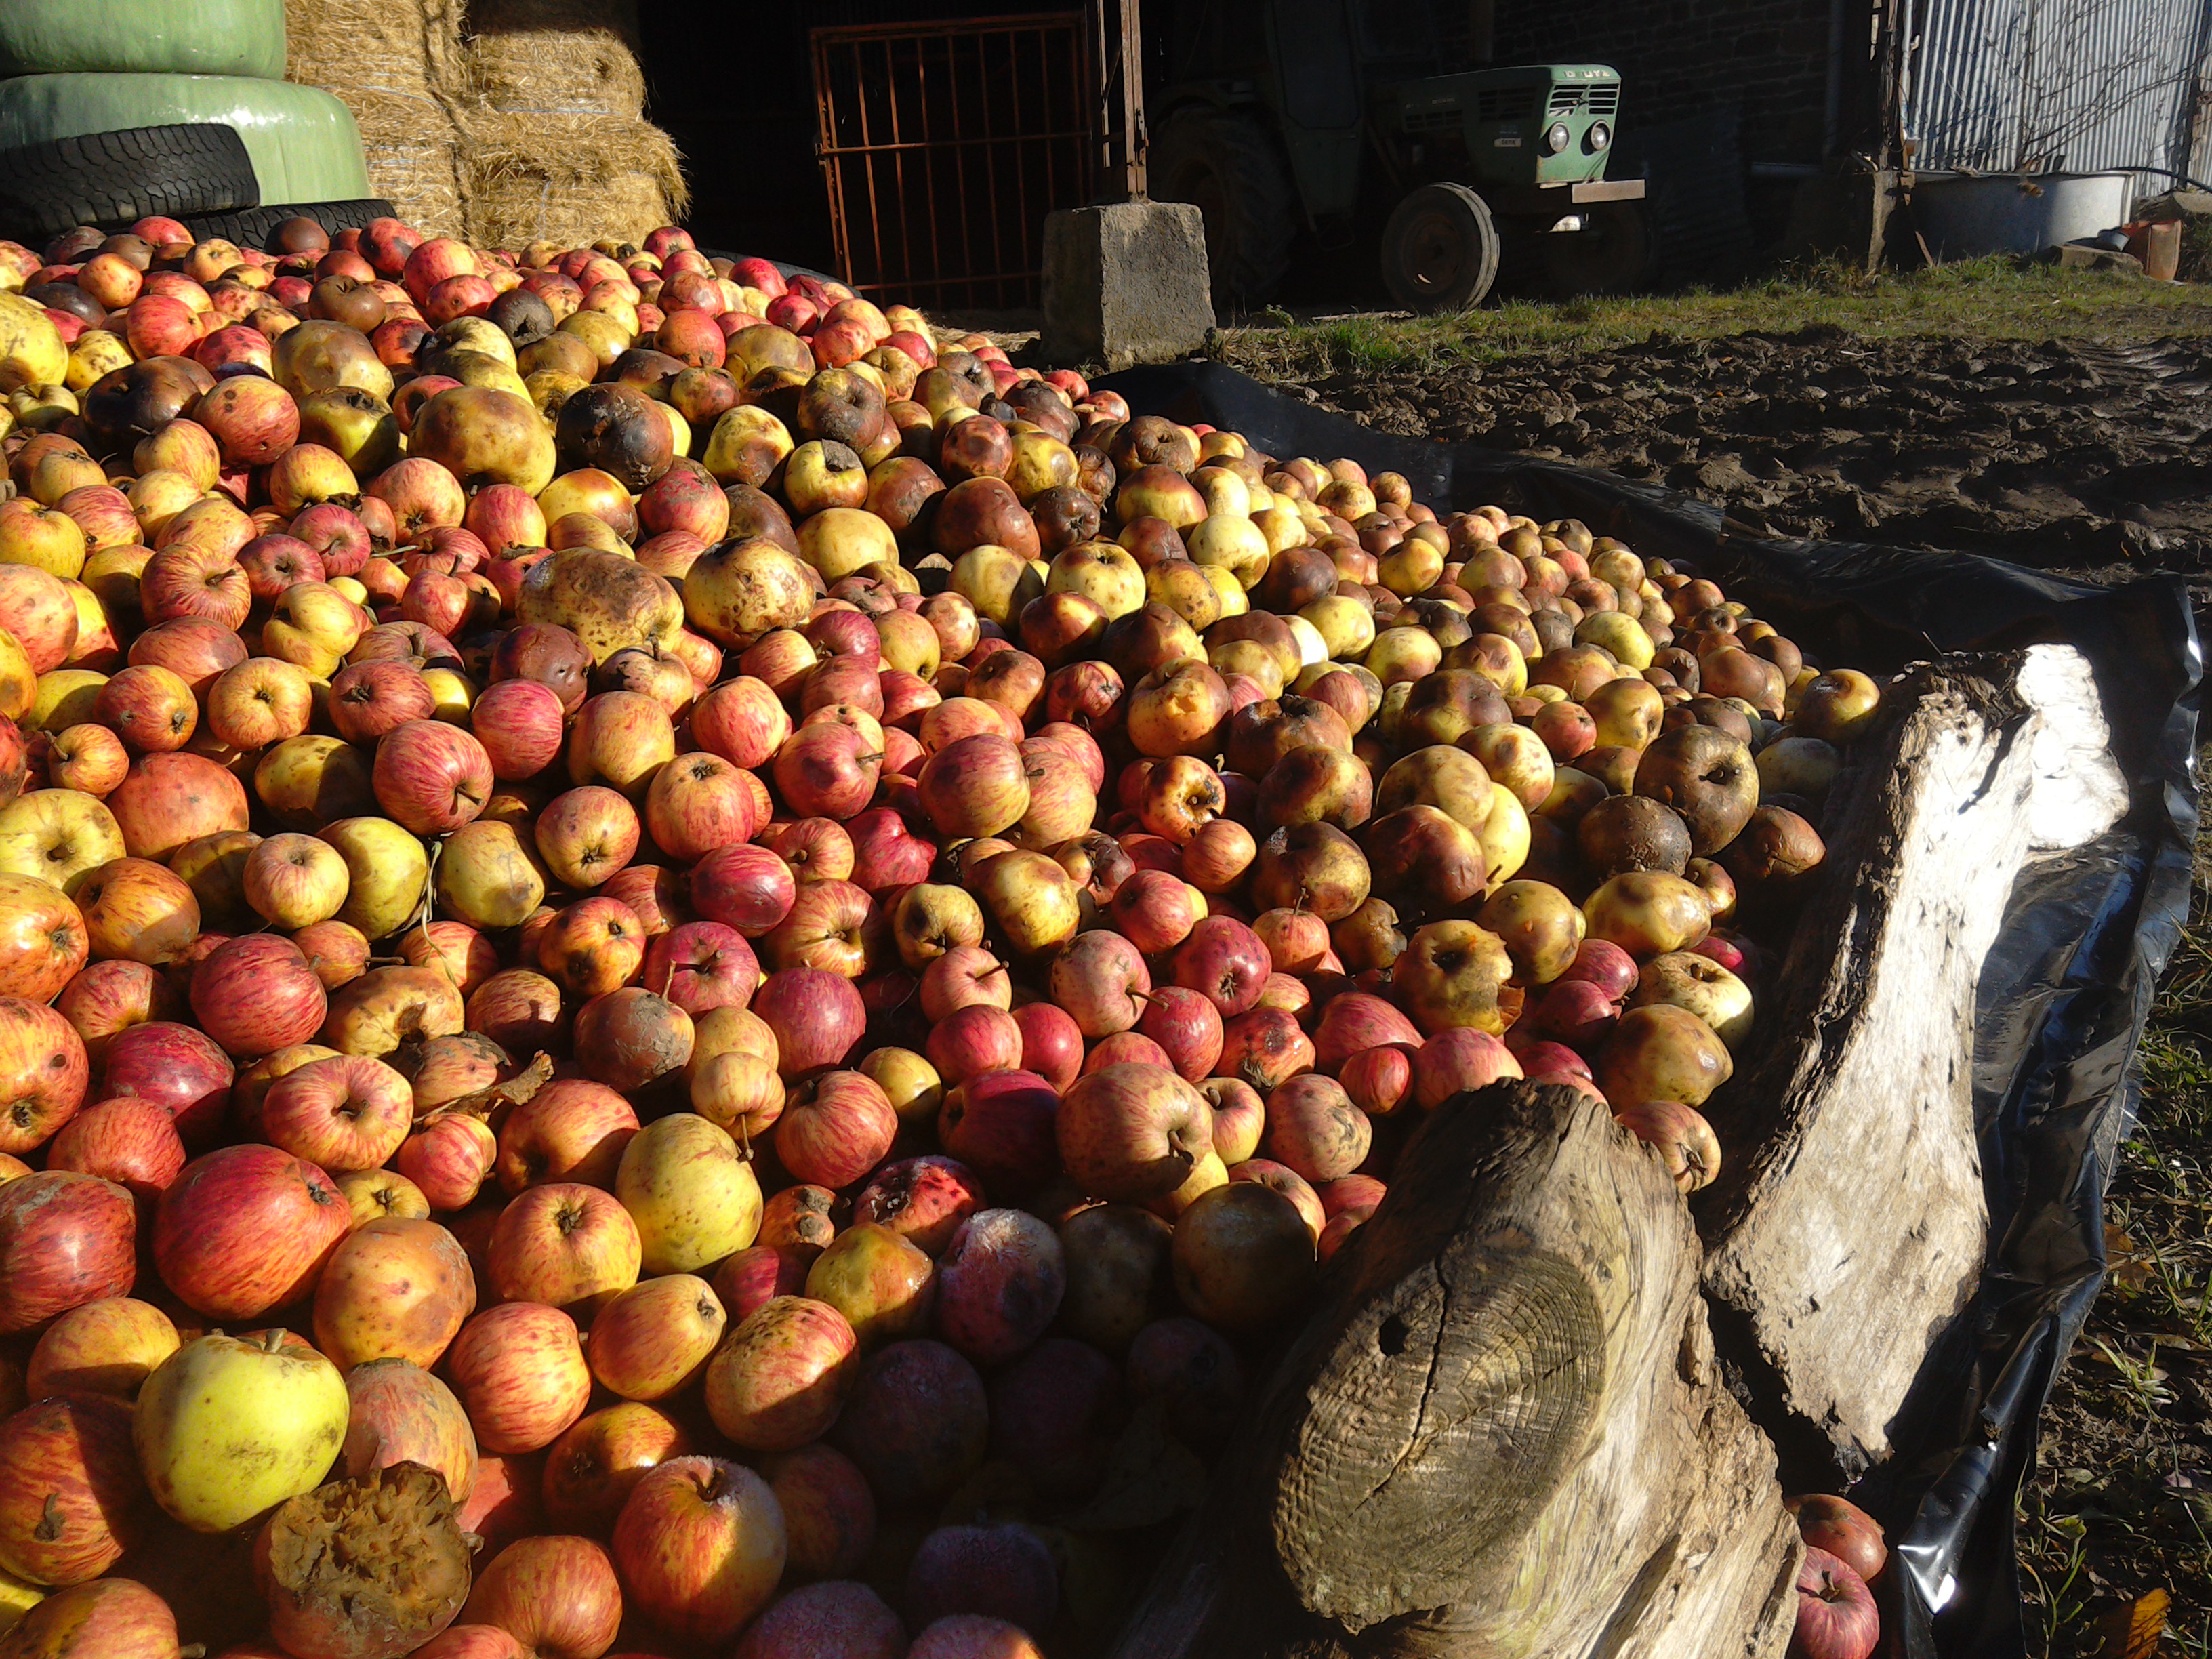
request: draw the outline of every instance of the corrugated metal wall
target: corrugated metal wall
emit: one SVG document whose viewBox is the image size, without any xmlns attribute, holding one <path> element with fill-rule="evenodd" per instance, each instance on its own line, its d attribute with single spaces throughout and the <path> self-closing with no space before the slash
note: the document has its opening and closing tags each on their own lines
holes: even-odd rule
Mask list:
<svg viewBox="0 0 2212 1659">
<path fill-rule="evenodd" d="M 2204 100 L 2211 93 L 2212 0 L 1921 0 L 1905 120 L 1906 133 L 1920 140 L 1916 165 L 1923 169 L 2092 171 L 2125 165 L 2148 165 L 2202 172 L 2206 156 Z"/>
</svg>

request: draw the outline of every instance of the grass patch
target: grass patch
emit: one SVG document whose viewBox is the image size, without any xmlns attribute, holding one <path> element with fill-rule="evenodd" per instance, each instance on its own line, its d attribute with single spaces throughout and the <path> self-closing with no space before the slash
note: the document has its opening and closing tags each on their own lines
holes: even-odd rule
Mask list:
<svg viewBox="0 0 2212 1659">
<path fill-rule="evenodd" d="M 1796 267 L 1726 291 L 1551 301 L 1516 300 L 1469 313 L 1428 318 L 1368 315 L 1300 323 L 1277 311 L 1219 331 L 1218 353 L 1225 362 L 1263 378 L 1336 372 L 1435 369 L 1462 362 L 1477 365 L 1565 347 L 1598 350 L 1658 338 L 1698 339 L 1759 332 L 1784 333 L 1820 325 L 1872 338 L 1957 335 L 1990 339 L 2081 338 L 2108 342 L 2212 334 L 2212 289 L 2193 284 L 2166 284 L 1994 257 L 1907 273 L 1867 276 L 1832 263 Z"/>
<path fill-rule="evenodd" d="M 2029 1595 L 2028 1629 L 2051 1659 L 2083 1659 L 2108 1651 L 2106 1620 L 2135 1596 L 2163 1589 L 2173 1596 L 2162 1653 L 2212 1656 L 2212 826 L 2200 840 L 2191 921 L 2162 984 L 2142 1042 L 2143 1105 L 2112 1184 L 2106 1211 L 2112 1274 L 2057 1388 L 2043 1434 L 2039 1469 L 2021 1501 L 2021 1551 Z"/>
</svg>

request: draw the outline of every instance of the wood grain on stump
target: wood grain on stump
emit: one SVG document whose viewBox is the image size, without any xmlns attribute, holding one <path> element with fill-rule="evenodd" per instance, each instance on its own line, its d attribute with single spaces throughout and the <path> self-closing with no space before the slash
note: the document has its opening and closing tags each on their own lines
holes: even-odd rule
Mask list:
<svg viewBox="0 0 2212 1659">
<path fill-rule="evenodd" d="M 1763 1049 L 1708 1109 L 1730 1160 L 1696 1206 L 1708 1248 L 1704 1287 L 1720 1309 L 1724 1352 L 1748 1344 L 1747 1377 L 1765 1421 L 1854 1474 L 1890 1453 L 1890 1430 L 1933 1345 L 1969 1300 L 1984 1265 L 1989 1224 L 1971 1099 L 1976 988 L 2015 878 L 2031 859 L 2092 841 L 2118 820 L 2128 799 L 2087 662 L 2070 647 L 2037 647 L 2016 654 L 1960 658 L 1912 669 L 1885 695 L 1893 712 L 1857 748 L 1831 794 L 1825 876 L 1796 924 L 1771 1005 L 1760 1011 Z"/>
<path fill-rule="evenodd" d="M 1583 1096 L 1562 1089 L 1514 1082 L 1452 1099 L 1430 1118 L 1407 1148 L 1385 1203 L 1340 1258 L 1318 1310 L 1277 1370 L 1246 1437 L 1218 1469 L 1207 1504 L 1166 1563 L 1118 1651 L 1120 1659 L 1427 1656 L 1454 1659 L 1617 1655 L 1780 1655 L 1794 1620 L 1797 1540 L 1775 1481 L 1772 1449 L 1717 1382 L 1698 1282 L 1698 1244 L 1686 1210 L 1656 1158 Z"/>
</svg>

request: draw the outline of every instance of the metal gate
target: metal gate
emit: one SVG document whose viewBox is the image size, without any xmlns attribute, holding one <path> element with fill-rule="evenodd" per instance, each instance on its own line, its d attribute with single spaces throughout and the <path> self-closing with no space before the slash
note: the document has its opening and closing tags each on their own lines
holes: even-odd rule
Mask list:
<svg viewBox="0 0 2212 1659">
<path fill-rule="evenodd" d="M 1085 14 L 1078 11 L 973 21 L 816 28 L 810 37 L 817 111 L 817 146 L 827 186 L 834 248 L 841 276 L 860 294 L 945 307 L 1031 307 L 1039 301 L 1043 221 L 1048 212 L 1090 200 L 1097 153 L 1096 104 Z"/>
</svg>

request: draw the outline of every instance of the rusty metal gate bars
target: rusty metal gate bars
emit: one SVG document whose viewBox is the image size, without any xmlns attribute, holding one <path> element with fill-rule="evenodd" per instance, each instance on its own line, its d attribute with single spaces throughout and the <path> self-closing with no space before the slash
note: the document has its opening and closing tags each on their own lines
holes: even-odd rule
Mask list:
<svg viewBox="0 0 2212 1659">
<path fill-rule="evenodd" d="M 1047 212 L 1091 199 L 1097 146 L 1089 27 L 1083 11 L 970 21 L 815 28 L 810 35 L 817 112 L 817 151 L 827 186 L 834 251 L 841 276 L 860 293 L 944 307 L 1001 307 L 1036 304 L 1040 293 L 1042 223 Z"/>
</svg>

